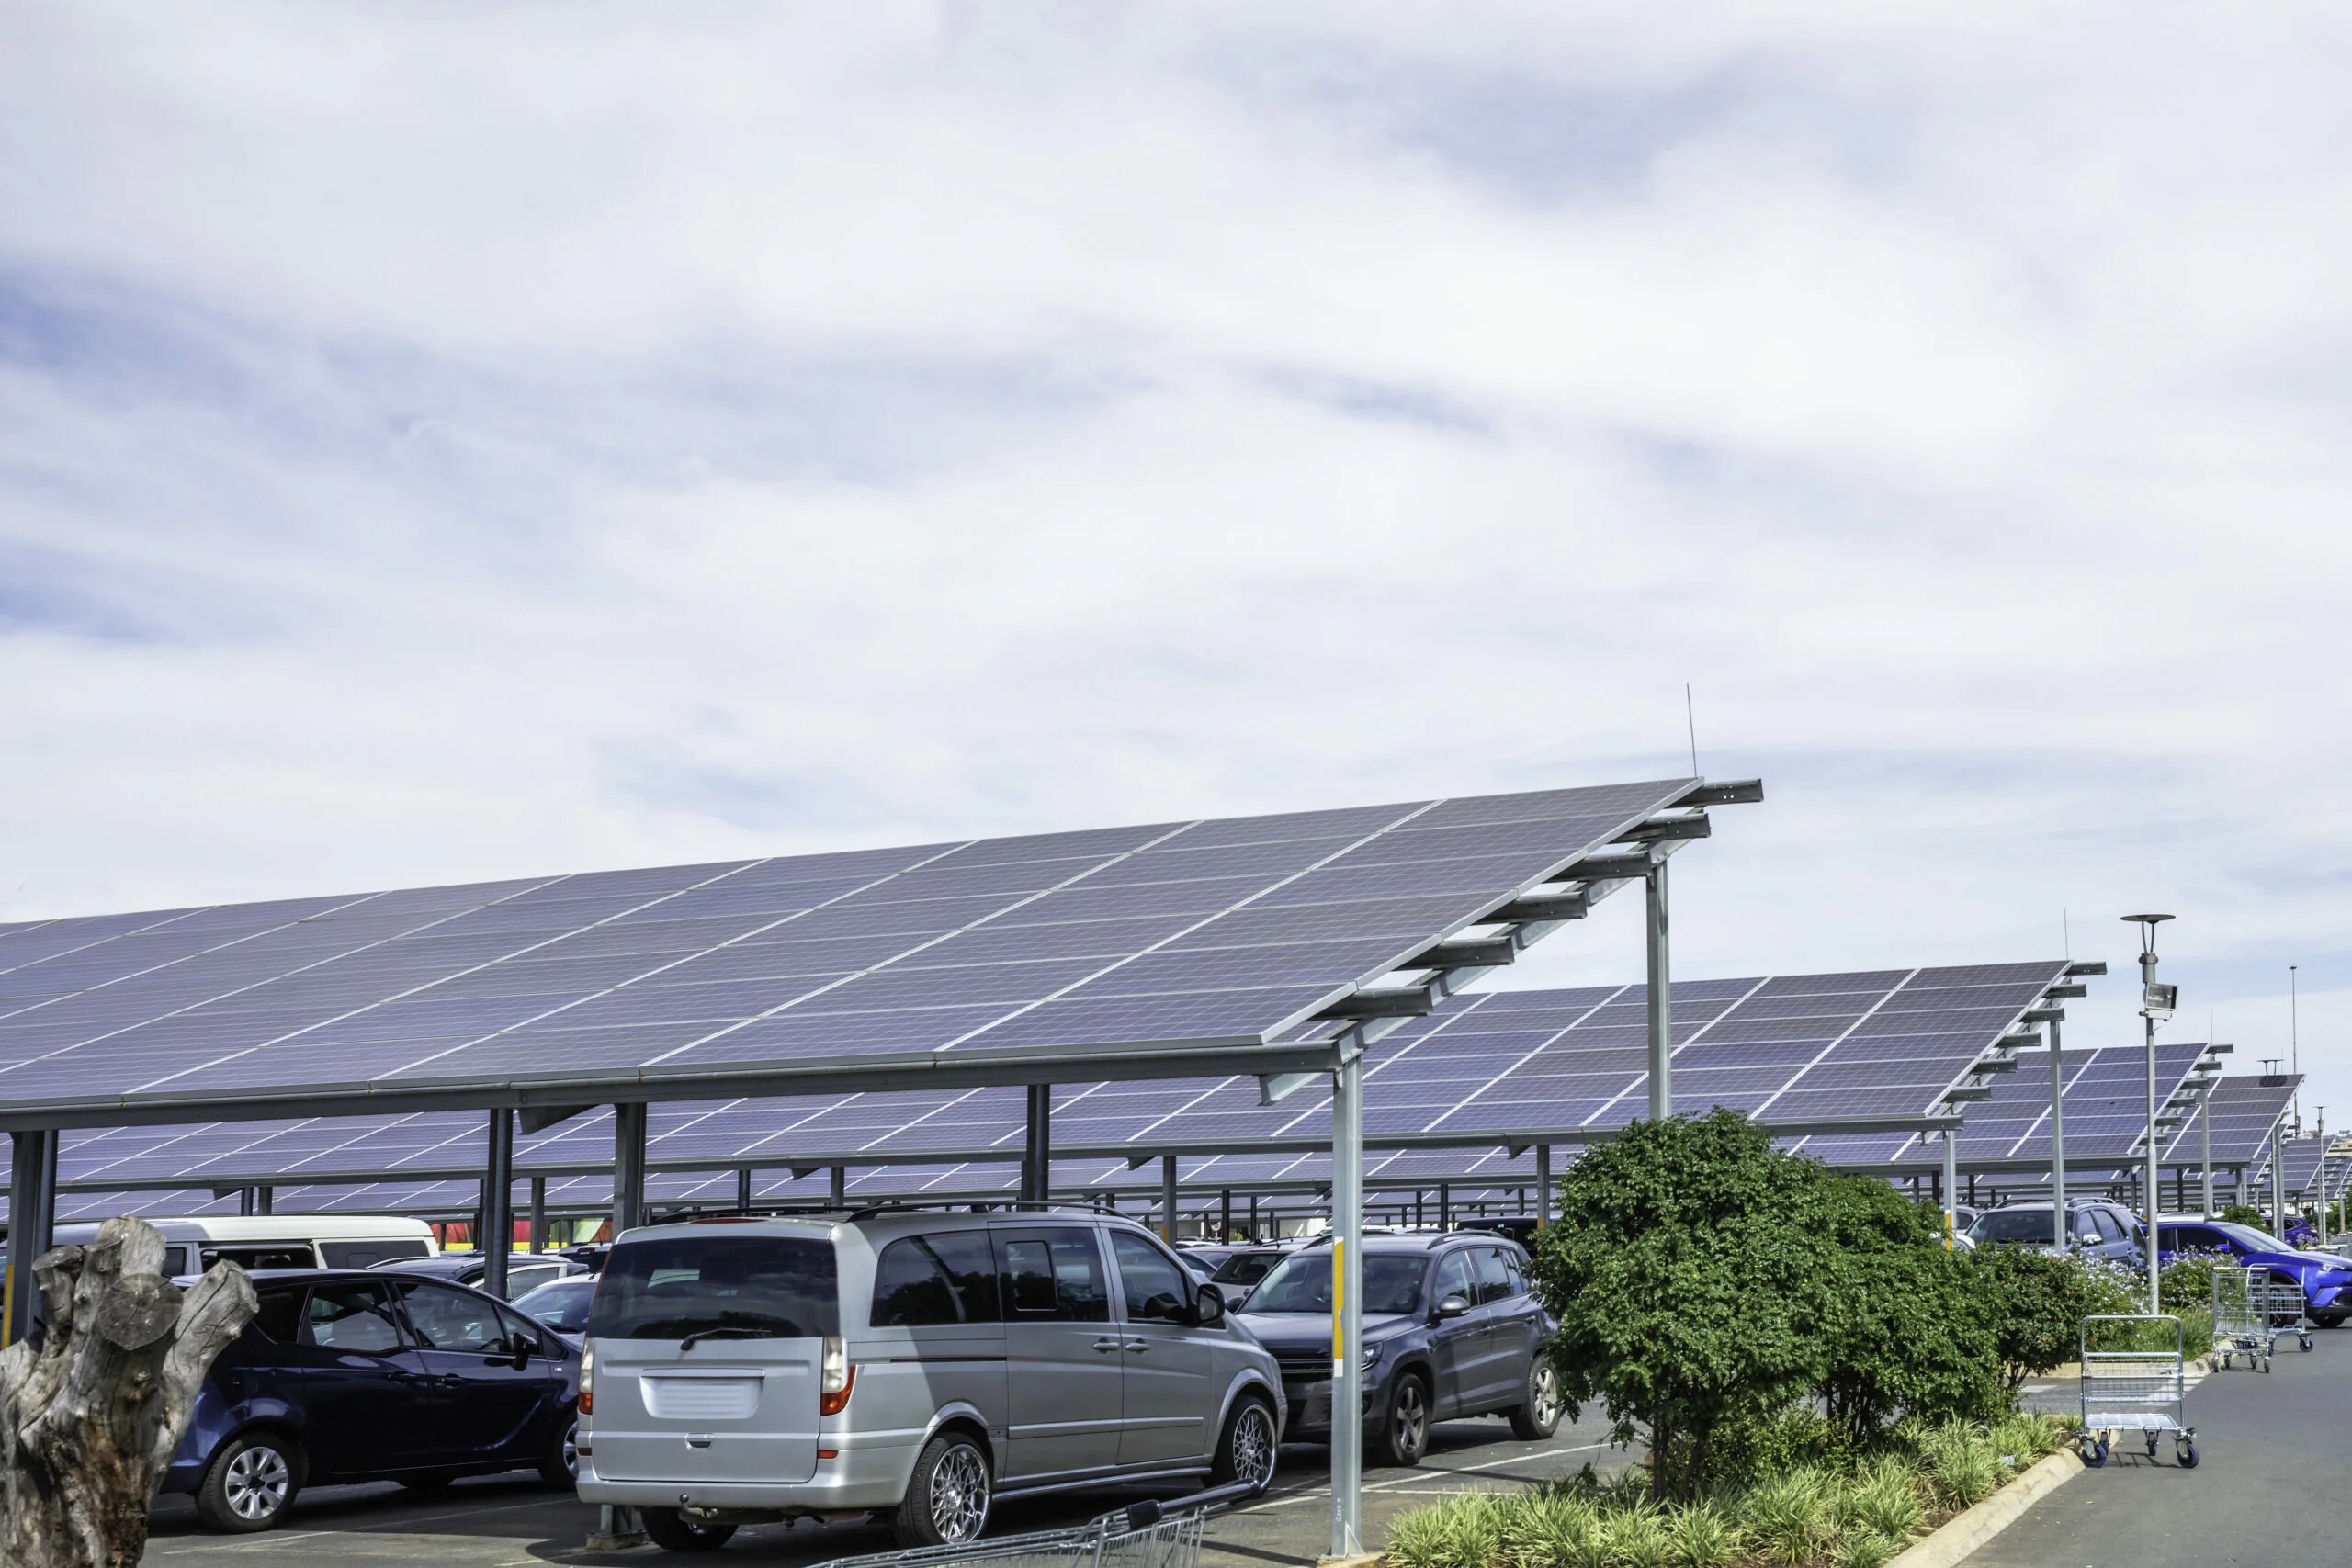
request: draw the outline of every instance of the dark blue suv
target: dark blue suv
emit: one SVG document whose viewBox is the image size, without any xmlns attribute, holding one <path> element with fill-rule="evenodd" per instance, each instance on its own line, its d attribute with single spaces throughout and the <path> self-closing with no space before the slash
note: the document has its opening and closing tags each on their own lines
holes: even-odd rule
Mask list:
<svg viewBox="0 0 2352 1568">
<path fill-rule="evenodd" d="M 1538 1352 L 1557 1325 L 1528 1292 L 1525 1255 L 1516 1243 L 1491 1234 L 1469 1233 L 1367 1235 L 1363 1242 L 1362 1312 L 1365 1425 L 1375 1452 L 1395 1465 L 1416 1465 L 1426 1451 L 1434 1420 L 1489 1414 L 1508 1415 L 1515 1435 L 1527 1441 L 1549 1438 L 1563 1412 L 1556 1371 Z M 1283 1371 L 1290 1436 L 1329 1435 L 1331 1405 L 1332 1255 L 1329 1245 L 1292 1253 L 1263 1278 L 1237 1315 L 1274 1355 Z"/>
<path fill-rule="evenodd" d="M 251 1532 L 276 1525 L 304 1484 L 391 1480 L 420 1489 L 445 1485 L 459 1476 L 532 1467 L 551 1486 L 573 1485 L 578 1355 L 556 1332 L 481 1292 L 443 1281 L 372 1270 L 255 1270 L 259 1314 L 215 1361 L 161 1489 L 194 1495 L 199 1517 L 217 1529 Z"/>
</svg>

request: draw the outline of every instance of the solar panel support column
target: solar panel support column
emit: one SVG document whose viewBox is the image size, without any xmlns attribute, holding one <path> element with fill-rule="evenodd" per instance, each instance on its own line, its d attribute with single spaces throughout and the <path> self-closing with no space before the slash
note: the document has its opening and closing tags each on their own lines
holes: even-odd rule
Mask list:
<svg viewBox="0 0 2352 1568">
<path fill-rule="evenodd" d="M 1334 1357 L 1329 1448 L 1332 1496 L 1329 1551 L 1332 1557 L 1361 1555 L 1362 1407 L 1363 1389 L 1361 1351 L 1363 1204 L 1362 1039 L 1360 1033 L 1344 1041 L 1342 1059 L 1333 1075 L 1332 1205 L 1334 1323 L 1332 1352 Z"/>
<path fill-rule="evenodd" d="M 2155 1020 L 2151 1011 L 2143 1009 L 2145 1053 L 2146 1146 L 2143 1186 L 2145 1221 L 2144 1243 L 2148 1314 L 2161 1314 L 2158 1213 L 2161 1206 L 2155 1048 L 2154 1040 Z M 2143 959 L 2143 978 L 2153 981 L 2153 956 Z"/>
<path fill-rule="evenodd" d="M 1452 1227 L 1452 1210 L 1450 1190 L 1450 1183 L 1441 1181 L 1438 1185 L 1438 1229 L 1442 1232 L 1450 1231 Z"/>
<path fill-rule="evenodd" d="M 1955 1247 L 1957 1187 L 1956 1142 L 1952 1130 L 1947 1126 L 1941 1133 L 1942 1164 L 1942 1211 L 1945 1245 L 1948 1252 Z"/>
<path fill-rule="evenodd" d="M 2286 1229 L 2283 1203 L 2283 1152 L 2281 1141 L 2284 1135 L 2286 1117 L 2283 1111 L 2275 1124 L 2270 1138 L 2270 1172 L 2272 1228 L 2275 1233 Z"/>
<path fill-rule="evenodd" d="M 259 1215 L 266 1216 L 274 1213 L 274 1186 L 262 1186 L 254 1189 L 254 1213 Z"/>
<path fill-rule="evenodd" d="M 482 1230 L 479 1244 L 483 1250 L 484 1270 L 483 1289 L 492 1295 L 505 1298 L 513 1236 L 513 1165 L 515 1125 L 513 1109 L 496 1108 L 488 1112 L 488 1162 L 483 1189 Z"/>
<path fill-rule="evenodd" d="M 2068 1247 L 2063 1106 L 2063 1067 L 2060 1024 L 2055 1020 L 2047 1023 L 2051 1077 L 2051 1141 L 2052 1169 L 2053 1245 L 2062 1258 Z"/>
<path fill-rule="evenodd" d="M 737 1169 L 737 1209 L 739 1213 L 748 1213 L 752 1208 L 753 1194 L 753 1176 L 751 1168 L 746 1167 Z"/>
<path fill-rule="evenodd" d="M 1020 1197 L 1025 1201 L 1042 1203 L 1047 1201 L 1051 1148 L 1052 1087 L 1048 1084 L 1028 1085 L 1026 1101 L 1026 1132 Z"/>
<path fill-rule="evenodd" d="M 547 1179 L 543 1175 L 530 1179 L 529 1250 L 533 1255 L 542 1254 L 547 1250 L 548 1232 L 546 1206 Z"/>
<path fill-rule="evenodd" d="M 830 1168 L 829 1201 L 836 1209 L 846 1208 L 846 1169 L 844 1166 L 836 1165 Z"/>
<path fill-rule="evenodd" d="M 2208 1084 L 2199 1098 L 2199 1117 L 2202 1169 L 2202 1205 L 2205 1217 L 2211 1220 L 2214 1213 L 2214 1193 L 2210 1111 L 2212 1086 Z"/>
<path fill-rule="evenodd" d="M 1537 1186 L 1536 1223 L 1538 1230 L 1549 1223 L 1552 1213 L 1552 1185 L 1551 1145 L 1539 1144 L 1535 1150 Z"/>
<path fill-rule="evenodd" d="M 1171 1155 L 1161 1157 L 1161 1175 L 1160 1217 L 1163 1238 L 1172 1247 L 1176 1242 L 1176 1215 L 1178 1197 L 1178 1175 L 1176 1156 Z"/>
<path fill-rule="evenodd" d="M 1221 1245 L 1230 1243 L 1232 1235 L 1232 1193 L 1230 1188 L 1220 1190 L 1220 1229 L 1216 1240 Z"/>
<path fill-rule="evenodd" d="M 1669 931 L 1667 862 L 1661 857 L 1654 857 L 1645 877 L 1649 1103 L 1651 1120 L 1663 1120 L 1672 1115 Z"/>
<path fill-rule="evenodd" d="M 30 1329 L 40 1300 L 32 1263 L 52 1245 L 56 1192 L 56 1166 L 60 1134 L 52 1129 L 33 1129 L 13 1133 L 10 1190 L 10 1229 L 7 1270 L 4 1283 L 0 1283 L 0 1347 L 18 1342 Z"/>
<path fill-rule="evenodd" d="M 615 1153 L 612 1230 L 616 1240 L 621 1232 L 643 1224 L 647 1118 L 645 1103 L 616 1104 L 614 1115 Z"/>
<path fill-rule="evenodd" d="M 1259 1216 L 1259 1201 L 1257 1195 L 1253 1194 L 1249 1197 L 1248 1220 L 1248 1231 L 1250 1241 L 1253 1244 L 1259 1243 L 1261 1239 Z"/>
</svg>

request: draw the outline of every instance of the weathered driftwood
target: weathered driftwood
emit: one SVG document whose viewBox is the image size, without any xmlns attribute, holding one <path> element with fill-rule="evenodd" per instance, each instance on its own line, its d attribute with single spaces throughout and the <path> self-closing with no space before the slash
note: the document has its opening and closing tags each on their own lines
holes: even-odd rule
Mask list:
<svg viewBox="0 0 2352 1568">
<path fill-rule="evenodd" d="M 163 1276 L 164 1237 L 142 1219 L 119 1217 L 107 1221 L 91 1245 L 58 1247 L 33 1265 L 46 1316 L 45 1334 L 0 1350 L 0 1562 L 11 1568 L 134 1568 L 145 1550 L 151 1498 L 188 1423 L 199 1387 L 216 1357 L 255 1314 L 256 1294 L 242 1268 L 220 1262 L 185 1293 Z"/>
</svg>

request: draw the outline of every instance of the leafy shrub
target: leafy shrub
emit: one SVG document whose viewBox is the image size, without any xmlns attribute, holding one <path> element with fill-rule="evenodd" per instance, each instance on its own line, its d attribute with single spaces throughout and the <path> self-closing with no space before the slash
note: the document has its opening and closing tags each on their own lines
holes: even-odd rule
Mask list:
<svg viewBox="0 0 2352 1568">
<path fill-rule="evenodd" d="M 1860 1475 L 1849 1494 L 1850 1522 L 1870 1532 L 1892 1541 L 1906 1541 L 1925 1517 L 1926 1504 L 1915 1472 L 1894 1456 L 1883 1456 Z"/>
<path fill-rule="evenodd" d="M 2117 1283 L 2074 1259 L 2056 1258 L 2031 1247 L 2013 1245 L 1982 1248 L 1971 1257 L 1977 1285 L 1988 1305 L 2005 1385 L 2012 1394 L 2027 1378 L 2075 1359 L 2078 1350 L 2081 1319 L 2110 1308 L 2117 1296 Z"/>
<path fill-rule="evenodd" d="M 1737 1521 L 1731 1514 L 1710 1502 L 1702 1502 L 1684 1510 L 1675 1523 L 1673 1562 L 1680 1568 L 1726 1568 L 1739 1551 L 1742 1536 Z"/>
<path fill-rule="evenodd" d="M 1610 1517 L 1606 1526 L 1611 1568 L 1670 1568 L 1674 1552 L 1674 1536 L 1666 1515 L 1655 1506 L 1646 1504 Z"/>
<path fill-rule="evenodd" d="M 1751 1489 L 1741 1502 L 1741 1522 L 1748 1538 L 1771 1562 L 1793 1568 L 1811 1562 L 1838 1539 L 1835 1495 L 1828 1479 L 1820 1470 L 1803 1469 L 1787 1472 Z"/>
<path fill-rule="evenodd" d="M 1387 1552 L 1399 1568 L 1487 1568 L 1502 1541 L 1503 1510 L 1492 1494 L 1464 1491 L 1401 1517 L 1393 1524 Z"/>
<path fill-rule="evenodd" d="M 2267 1218 L 2260 1208 L 2240 1203 L 2233 1203 L 2223 1209 L 2221 1218 L 2226 1222 L 2249 1225 L 2260 1229 L 2267 1229 Z"/>
<path fill-rule="evenodd" d="M 1945 1248 L 1939 1214 L 1935 1220 L 1882 1179 L 1825 1173 L 1838 1284 L 1836 1303 L 1826 1325 L 1826 1369 L 1816 1389 L 1831 1420 L 1843 1425 L 1856 1446 L 1868 1443 L 1900 1412 L 1939 1417 L 1984 1415 L 2000 1400 L 2002 1362 L 1994 1304 L 1978 1287 L 1970 1256 Z"/>
</svg>

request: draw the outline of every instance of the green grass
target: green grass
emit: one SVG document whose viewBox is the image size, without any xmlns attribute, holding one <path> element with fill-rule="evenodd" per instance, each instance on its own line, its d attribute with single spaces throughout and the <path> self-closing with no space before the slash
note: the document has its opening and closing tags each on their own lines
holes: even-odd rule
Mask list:
<svg viewBox="0 0 2352 1568">
<path fill-rule="evenodd" d="M 1400 1517 L 1385 1548 L 1393 1568 L 1722 1568 L 1770 1564 L 1779 1568 L 1880 1568 L 1928 1528 L 1935 1512 L 1964 1509 L 2067 1441 L 2073 1423 L 2063 1418 L 2017 1415 L 1987 1424 L 1905 1422 L 1883 1449 L 1858 1461 L 1830 1460 L 1782 1469 L 1752 1485 L 1686 1507 L 1655 1503 L 1638 1467 L 1603 1483 L 1591 1473 L 1517 1492 L 1464 1491 Z"/>
</svg>

